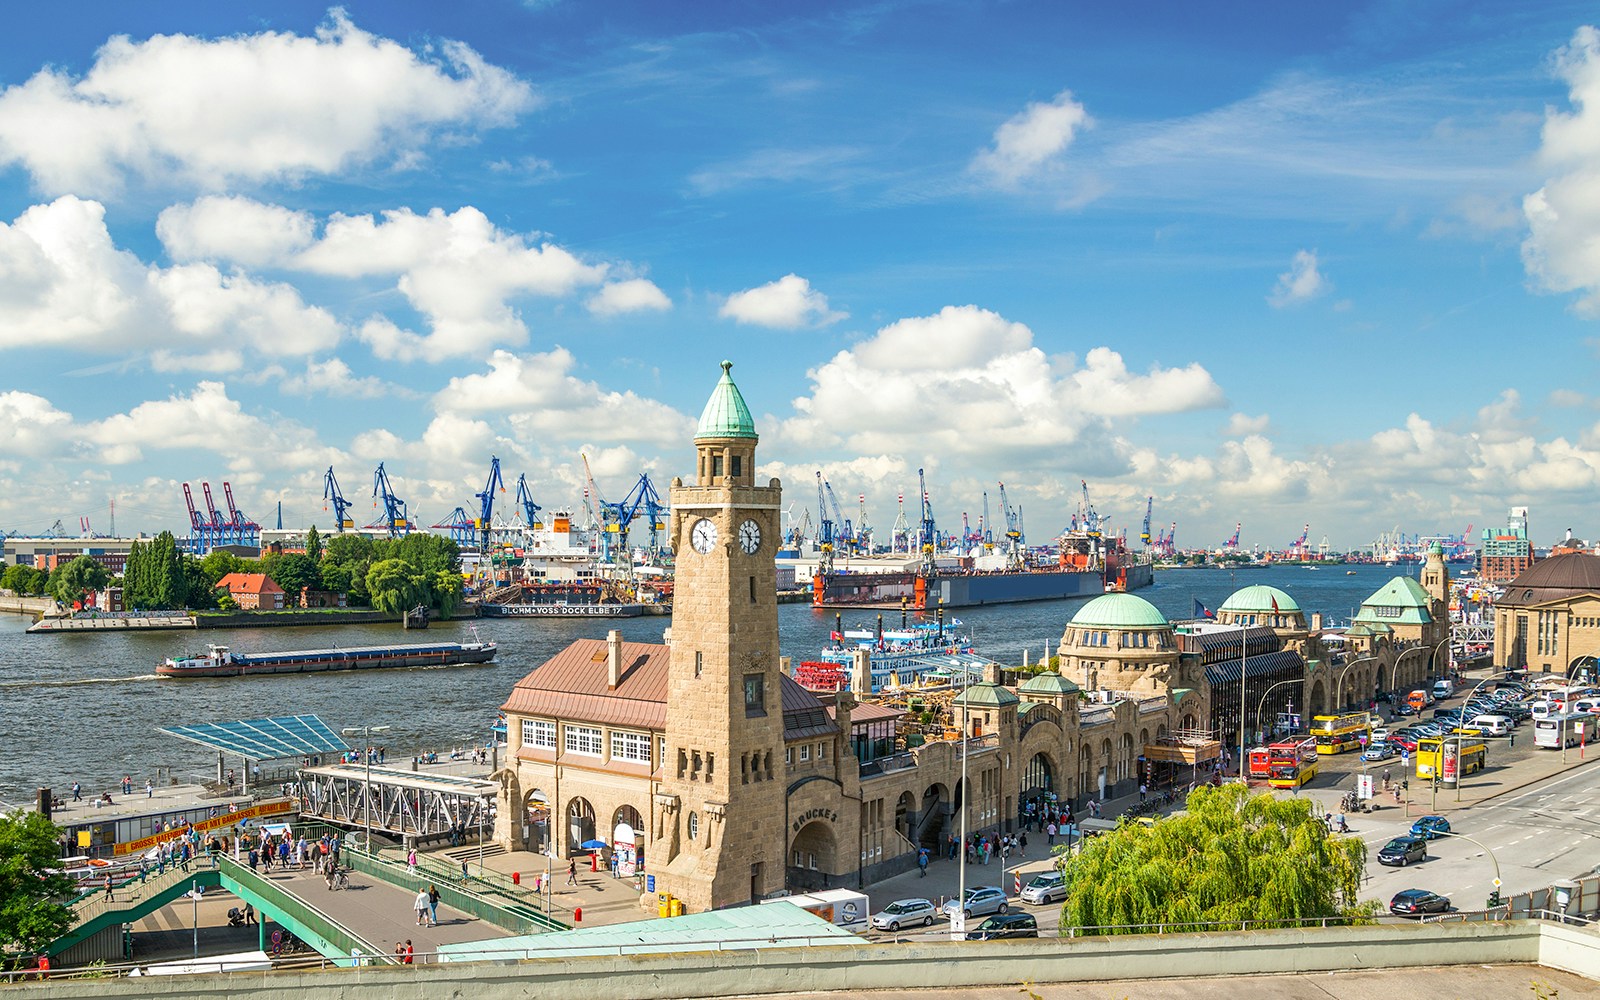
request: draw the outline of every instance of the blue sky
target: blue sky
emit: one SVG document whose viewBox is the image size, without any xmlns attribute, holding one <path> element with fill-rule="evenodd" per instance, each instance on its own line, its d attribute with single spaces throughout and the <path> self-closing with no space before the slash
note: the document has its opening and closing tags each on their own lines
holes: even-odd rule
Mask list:
<svg viewBox="0 0 1600 1000">
<path fill-rule="evenodd" d="M 121 531 L 181 525 L 181 482 L 231 480 L 243 509 L 265 522 L 281 500 L 288 525 L 321 521 L 321 473 L 332 464 L 363 514 L 378 461 L 425 522 L 472 503 L 493 453 L 548 506 L 578 502 L 585 452 L 604 491 L 618 497 L 646 469 L 662 484 L 689 468 L 688 434 L 725 356 L 759 418 L 763 461 L 801 506 L 813 502 L 816 469 L 885 526 L 924 466 L 940 521 L 952 526 L 1003 479 L 1038 542 L 1067 523 L 1081 478 L 1113 520 L 1136 534 L 1146 495 L 1183 544 L 1217 544 L 1243 520 L 1243 542 L 1281 549 L 1309 522 L 1312 540 L 1356 547 L 1384 530 L 1447 531 L 1502 522 L 1507 505 L 1529 504 L 1537 540 L 1600 533 L 1589 512 L 1600 471 L 1600 399 L 1594 392 L 1600 221 L 1600 38 L 1580 4 L 1181 5 L 911 2 L 812 5 L 517 2 L 466 3 L 51 5 L 8 11 L 0 68 L 0 429 L 0 530 L 35 530 L 87 516 L 102 531 L 114 497 Z"/>
</svg>

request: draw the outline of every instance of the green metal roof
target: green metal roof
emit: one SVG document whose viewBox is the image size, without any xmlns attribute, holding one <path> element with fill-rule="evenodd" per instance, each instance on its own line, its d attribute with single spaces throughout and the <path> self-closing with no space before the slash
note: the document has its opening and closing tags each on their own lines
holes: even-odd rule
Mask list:
<svg viewBox="0 0 1600 1000">
<path fill-rule="evenodd" d="M 730 374 L 732 362 L 722 361 L 723 373 L 702 412 L 695 439 L 738 438 L 758 439 L 751 414 Z"/>
<path fill-rule="evenodd" d="M 1253 585 L 1239 589 L 1220 606 L 1219 611 L 1239 612 L 1272 613 L 1275 601 L 1278 613 L 1295 613 L 1301 610 L 1297 602 L 1284 591 L 1274 587 L 1265 585 Z"/>
<path fill-rule="evenodd" d="M 1163 614 L 1151 603 L 1135 595 L 1123 593 L 1113 593 L 1098 597 L 1088 602 L 1074 615 L 1071 624 L 1094 627 L 1171 627 Z"/>
<path fill-rule="evenodd" d="M 1392 579 L 1378 591 L 1365 600 L 1353 621 L 1371 626 L 1394 624 L 1420 625 L 1430 623 L 1432 619 L 1429 609 L 1432 598 L 1416 579 L 1410 577 L 1400 576 Z M 1385 609 L 1381 615 L 1378 609 Z"/>
<path fill-rule="evenodd" d="M 972 685 L 954 700 L 954 704 L 970 707 L 999 707 L 1018 703 L 1020 700 L 1017 694 L 1002 686 L 991 682 L 982 682 Z"/>
<path fill-rule="evenodd" d="M 1081 688 L 1055 671 L 1045 671 L 1034 676 L 1019 686 L 1019 692 L 1055 695 L 1077 694 Z"/>
</svg>

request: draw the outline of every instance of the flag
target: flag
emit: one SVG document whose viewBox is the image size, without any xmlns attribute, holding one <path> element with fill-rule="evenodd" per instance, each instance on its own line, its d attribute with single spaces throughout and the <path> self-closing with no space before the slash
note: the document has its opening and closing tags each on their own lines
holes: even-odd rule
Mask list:
<svg viewBox="0 0 1600 1000">
<path fill-rule="evenodd" d="M 844 637 L 839 631 L 830 631 L 830 639 L 833 641 L 842 641 Z"/>
<path fill-rule="evenodd" d="M 1213 619 L 1215 616 L 1213 612 L 1208 609 L 1198 599 L 1194 599 L 1194 617 L 1198 619 Z"/>
<path fill-rule="evenodd" d="M 1276 601 L 1275 597 L 1270 597 L 1272 610 L 1276 614 L 1280 612 L 1278 604 Z"/>
</svg>

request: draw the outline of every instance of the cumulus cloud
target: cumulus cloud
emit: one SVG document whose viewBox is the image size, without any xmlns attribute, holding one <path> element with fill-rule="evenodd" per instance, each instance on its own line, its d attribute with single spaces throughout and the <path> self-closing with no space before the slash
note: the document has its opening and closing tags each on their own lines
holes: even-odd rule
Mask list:
<svg viewBox="0 0 1600 1000">
<path fill-rule="evenodd" d="M 1270 429 L 1270 417 L 1265 414 L 1253 417 L 1237 411 L 1231 415 L 1223 433 L 1230 437 L 1265 434 Z"/>
<path fill-rule="evenodd" d="M 827 297 L 812 287 L 807 279 L 791 273 L 773 282 L 729 295 L 718 314 L 741 323 L 779 329 L 793 329 L 825 326 L 847 317 L 847 313 L 830 310 Z"/>
<path fill-rule="evenodd" d="M 1080 367 L 1072 358 L 1049 358 L 1035 346 L 1029 328 L 970 305 L 945 307 L 936 315 L 899 320 L 808 373 L 812 391 L 794 402 L 796 416 L 781 425 L 781 435 L 798 448 L 837 448 L 860 454 L 983 456 L 990 462 L 1009 457 L 1049 465 L 1065 460 L 1057 450 L 1067 448 L 1100 471 L 1122 466 L 1111 428 L 1114 419 L 1215 407 L 1225 403 L 1221 390 L 1204 367 L 1152 368 L 1145 374 L 1130 373 L 1121 355 L 1105 347 L 1091 350 Z"/>
<path fill-rule="evenodd" d="M 1521 247 L 1524 265 L 1534 284 L 1542 290 L 1560 293 L 1578 292 L 1577 311 L 1589 317 L 1600 316 L 1600 220 L 1600 171 L 1595 155 L 1600 152 L 1600 31 L 1586 25 L 1578 29 L 1570 43 L 1556 54 L 1555 72 L 1568 86 L 1572 111 L 1550 110 L 1543 128 L 1540 160 L 1554 172 L 1542 187 L 1524 198 L 1522 208 L 1529 232 Z"/>
<path fill-rule="evenodd" d="M 12 456 L 31 456 L 60 455 L 64 442 L 69 442 L 73 421 L 70 414 L 57 409 L 50 401 L 41 396 L 19 391 L 0 392 L 0 438 L 6 442 L 5 451 Z"/>
<path fill-rule="evenodd" d="M 322 395 L 352 398 L 378 398 L 393 394 L 402 394 L 400 388 L 374 376 L 356 376 L 348 364 L 339 358 L 330 358 L 323 361 L 309 360 L 303 370 L 295 372 L 276 371 L 280 390 L 286 394 L 307 396 Z"/>
<path fill-rule="evenodd" d="M 972 163 L 973 169 L 1003 187 L 1014 187 L 1041 174 L 1059 168 L 1064 153 L 1079 131 L 1092 125 L 1092 120 L 1081 103 L 1075 100 L 1070 91 L 1063 91 L 1048 102 L 1032 102 L 996 130 L 991 146 L 977 154 Z"/>
<path fill-rule="evenodd" d="M 65 195 L 48 204 L 31 206 L 10 225 L 0 223 L 0 348 L 66 345 L 76 350 L 109 352 L 156 351 L 165 370 L 196 368 L 215 371 L 239 366 L 244 350 L 268 356 L 307 354 L 332 348 L 342 336 L 342 326 L 324 309 L 307 304 L 291 285 L 259 281 L 241 272 L 224 272 L 209 263 L 183 264 L 167 269 L 149 265 L 113 244 L 100 203 Z"/>
<path fill-rule="evenodd" d="M 610 391 L 571 374 L 577 362 L 568 350 L 558 347 L 549 352 L 523 356 L 499 349 L 489 357 L 487 372 L 454 378 L 434 397 L 434 408 L 442 413 L 505 413 L 519 435 L 546 440 L 646 441 L 669 446 L 680 445 L 693 435 L 694 421 L 665 404 L 627 392 Z"/>
<path fill-rule="evenodd" d="M 206 196 L 187 204 L 173 205 L 162 211 L 157 220 L 156 232 L 169 256 L 177 261 L 228 260 L 247 266 L 272 266 L 306 248 L 313 242 L 315 223 L 310 214 L 240 196 Z"/>
<path fill-rule="evenodd" d="M 671 308 L 671 300 L 654 284 L 647 279 L 638 278 L 621 281 L 609 282 L 587 300 L 586 306 L 591 313 L 605 317 L 640 311 L 665 311 Z"/>
<path fill-rule="evenodd" d="M 1327 292 L 1332 287 L 1320 272 L 1318 257 L 1315 251 L 1299 250 L 1293 257 L 1289 270 L 1279 275 L 1275 287 L 1266 299 L 1275 309 L 1302 304 Z"/>
<path fill-rule="evenodd" d="M 277 31 L 209 40 L 179 33 L 137 40 L 115 35 L 100 49 L 83 77 L 50 67 L 0 93 L 0 164 L 21 164 L 40 188 L 52 193 L 113 191 L 130 175 L 162 180 L 173 177 L 210 188 L 331 173 L 385 159 L 407 162 L 421 155 L 437 134 L 507 125 L 536 102 L 530 87 L 459 41 L 444 41 L 420 53 L 359 29 L 337 8 L 311 38 Z"/>
</svg>

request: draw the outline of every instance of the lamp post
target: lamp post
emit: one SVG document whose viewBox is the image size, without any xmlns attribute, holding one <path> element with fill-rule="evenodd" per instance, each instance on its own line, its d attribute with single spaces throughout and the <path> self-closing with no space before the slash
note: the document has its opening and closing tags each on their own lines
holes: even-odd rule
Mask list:
<svg viewBox="0 0 1600 1000">
<path fill-rule="evenodd" d="M 372 792 L 370 779 L 372 754 L 369 740 L 370 734 L 378 734 L 389 731 L 389 725 L 377 726 L 363 725 L 359 727 L 346 727 L 341 730 L 343 735 L 350 736 L 359 732 L 362 736 L 362 750 L 365 767 L 365 775 L 363 789 L 363 808 L 365 832 L 365 848 L 369 855 L 375 856 L 371 839 L 371 798 Z"/>
<path fill-rule="evenodd" d="M 1240 682 L 1239 752 L 1238 763 L 1240 783 L 1248 788 L 1248 781 L 1246 773 L 1245 729 L 1247 720 L 1246 694 L 1247 654 L 1247 634 L 1249 626 L 1241 622 L 1239 626 L 1241 641 Z"/>
<path fill-rule="evenodd" d="M 1303 680 L 1299 678 L 1292 678 L 1276 682 L 1269 686 L 1263 694 L 1258 704 L 1258 710 L 1256 715 L 1258 732 L 1262 729 L 1262 717 L 1265 702 L 1269 694 L 1277 687 L 1297 683 L 1303 683 Z"/>
<path fill-rule="evenodd" d="M 1465 840 L 1481 848 L 1490 857 L 1494 872 L 1493 886 L 1494 890 L 1493 897 L 1497 902 L 1490 902 L 1491 906 L 1498 905 L 1499 888 L 1503 885 L 1497 859 L 1492 850 L 1482 843 L 1470 837 L 1451 831 L 1435 831 L 1435 835 L 1455 838 Z"/>
<path fill-rule="evenodd" d="M 193 957 L 198 960 L 198 904 L 201 894 L 197 879 L 192 883 L 191 894 L 193 905 Z"/>
<path fill-rule="evenodd" d="M 1342 712 L 1344 703 L 1342 693 L 1342 677 L 1353 668 L 1361 663 L 1379 659 L 1376 655 L 1357 658 L 1341 668 L 1335 675 L 1334 712 Z"/>
<path fill-rule="evenodd" d="M 968 832 L 967 817 L 971 789 L 968 784 L 968 748 L 970 733 L 970 708 L 965 699 L 970 683 L 970 668 L 964 662 L 961 667 L 962 686 L 961 705 L 961 731 L 962 747 L 961 762 L 960 843 L 958 849 L 958 892 L 955 911 L 950 915 L 950 934 L 952 940 L 965 940 L 965 862 Z M 940 617 L 942 630 L 942 599 Z"/>
</svg>

